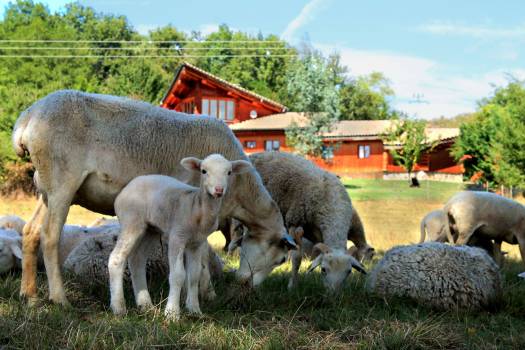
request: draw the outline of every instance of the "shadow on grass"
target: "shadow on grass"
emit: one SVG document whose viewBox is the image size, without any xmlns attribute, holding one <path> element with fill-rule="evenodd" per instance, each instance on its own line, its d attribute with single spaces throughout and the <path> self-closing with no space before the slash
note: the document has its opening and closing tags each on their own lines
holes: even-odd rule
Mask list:
<svg viewBox="0 0 525 350">
<path fill-rule="evenodd" d="M 344 184 L 344 187 L 347 189 L 360 189 L 361 187 L 362 186 L 358 186 L 350 184 L 346 183 L 348 184 Z"/>
</svg>

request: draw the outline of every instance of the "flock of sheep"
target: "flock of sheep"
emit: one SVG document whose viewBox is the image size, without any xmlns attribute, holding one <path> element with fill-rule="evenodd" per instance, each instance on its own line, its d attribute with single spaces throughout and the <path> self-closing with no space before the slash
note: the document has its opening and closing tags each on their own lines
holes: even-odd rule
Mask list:
<svg viewBox="0 0 525 350">
<path fill-rule="evenodd" d="M 35 167 L 34 181 L 41 195 L 33 216 L 27 223 L 14 216 L 0 218 L 0 273 L 21 264 L 22 270 L 21 294 L 32 303 L 37 300 L 36 269 L 43 265 L 48 275 L 50 300 L 68 305 L 62 282 L 62 269 L 95 281 L 109 281 L 112 311 L 116 314 L 126 313 L 123 282 L 127 263 L 137 306 L 146 309 L 152 307 L 145 271 L 160 278 L 169 271 L 170 290 L 165 311 L 165 317 L 179 319 L 181 290 L 186 289 L 186 310 L 200 314 L 200 300 L 214 298 L 213 280 L 221 276 L 223 263 L 207 243 L 207 236 L 219 228 L 225 234 L 228 251 L 240 248 L 240 264 L 235 276 L 242 282 L 255 287 L 290 256 L 292 267 L 288 288 L 296 288 L 302 255 L 310 255 L 313 259 L 309 272 L 319 267 L 324 285 L 330 292 L 338 292 L 353 269 L 366 274 L 363 262 L 372 259 L 375 250 L 367 243 L 362 223 L 343 185 L 337 177 L 294 155 L 277 152 L 254 154 L 247 158 L 232 132 L 222 121 L 202 116 L 190 116 L 124 98 L 71 91 L 58 91 L 38 101 L 20 115 L 13 132 L 13 143 L 18 156 L 29 155 Z M 492 193 L 460 192 L 449 200 L 442 210 L 430 213 L 421 221 L 421 244 L 392 248 L 367 276 L 366 288 L 376 295 L 407 297 L 438 308 L 490 308 L 500 297 L 501 279 L 498 264 L 502 263 L 501 242 L 520 245 L 522 260 L 525 256 L 525 206 Z M 98 222 L 86 227 L 64 225 L 71 204 L 78 204 L 97 212 L 118 217 L 118 221 Z M 355 245 L 347 250 L 348 239 Z"/>
</svg>

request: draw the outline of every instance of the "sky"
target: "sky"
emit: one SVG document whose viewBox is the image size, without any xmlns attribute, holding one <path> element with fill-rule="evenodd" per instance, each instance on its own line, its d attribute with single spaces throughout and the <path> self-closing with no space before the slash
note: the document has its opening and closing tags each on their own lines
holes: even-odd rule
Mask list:
<svg viewBox="0 0 525 350">
<path fill-rule="evenodd" d="M 308 1 L 290 0 L 266 0 L 262 1 L 230 0 L 215 1 L 211 0 L 188 1 L 168 0 L 79 0 L 81 4 L 92 6 L 98 11 L 125 15 L 139 32 L 146 33 L 155 27 L 171 24 L 185 31 L 199 30 L 205 35 L 224 23 L 234 29 L 250 33 L 275 34 L 295 45 L 306 41 L 325 53 L 339 52 L 343 63 L 348 66 L 350 75 L 355 76 L 380 71 L 389 79 L 396 94 L 392 101 L 393 107 L 420 118 L 450 117 L 475 110 L 477 101 L 490 95 L 496 86 L 504 85 L 510 76 L 525 80 L 525 1 L 519 0 L 492 1 L 482 0 L 441 1 L 399 0 L 312 0 Z M 44 2 L 53 10 L 60 10 L 67 1 L 49 0 Z M 7 1 L 0 0 L 0 15 Z"/>
</svg>

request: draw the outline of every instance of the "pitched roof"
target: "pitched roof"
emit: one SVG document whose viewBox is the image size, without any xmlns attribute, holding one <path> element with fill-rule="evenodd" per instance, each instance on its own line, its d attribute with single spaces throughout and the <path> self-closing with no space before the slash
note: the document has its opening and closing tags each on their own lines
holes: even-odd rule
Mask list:
<svg viewBox="0 0 525 350">
<path fill-rule="evenodd" d="M 324 135 L 326 138 L 335 139 L 354 138 L 371 139 L 380 139 L 393 125 L 393 120 L 344 120 L 337 123 L 332 131 Z M 293 121 L 299 126 L 306 126 L 307 120 L 304 113 L 290 112 L 285 113 L 275 114 L 246 121 L 231 125 L 230 128 L 234 131 L 242 131 L 283 130 L 291 126 Z M 442 141 L 459 136 L 459 128 L 426 128 L 426 133 L 430 142 L 438 140 Z"/>
<path fill-rule="evenodd" d="M 178 69 L 172 82 L 168 90 L 161 101 L 161 104 L 163 104 L 169 95 L 172 90 L 174 85 L 178 79 L 181 73 L 184 68 L 191 70 L 198 73 L 203 76 L 211 80 L 227 86 L 232 89 L 236 90 L 252 97 L 262 102 L 270 104 L 284 112 L 287 110 L 287 107 L 275 101 L 253 92 L 246 89 L 236 84 L 231 83 L 219 77 L 193 65 L 187 62 L 183 62 Z"/>
</svg>

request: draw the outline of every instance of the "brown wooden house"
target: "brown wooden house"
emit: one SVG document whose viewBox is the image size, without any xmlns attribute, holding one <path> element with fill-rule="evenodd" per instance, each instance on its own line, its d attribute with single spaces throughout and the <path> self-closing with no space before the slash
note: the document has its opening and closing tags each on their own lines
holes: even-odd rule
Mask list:
<svg viewBox="0 0 525 350">
<path fill-rule="evenodd" d="M 169 89 L 161 103 L 162 107 L 188 113 L 209 115 L 220 119 L 227 123 L 241 142 L 246 153 L 250 153 L 274 150 L 283 151 L 293 151 L 286 143 L 285 130 L 294 122 L 299 125 L 305 125 L 306 119 L 302 113 L 287 112 L 287 108 L 283 105 L 224 80 L 185 62 L 179 69 Z M 374 121 L 342 121 L 337 124 L 333 131 L 324 135 L 325 147 L 322 158 L 311 159 L 319 166 L 340 175 L 356 177 L 383 177 L 394 178 L 403 176 L 404 170 L 395 164 L 389 150 L 400 145 L 384 143 L 382 136 L 391 126 L 391 121 L 384 120 Z M 458 181 L 462 179 L 463 168 L 449 154 L 450 148 L 459 134 L 459 130 L 455 128 L 426 128 L 427 135 L 430 140 L 439 142 L 432 152 L 424 154 L 416 167 L 416 171 L 425 171 L 433 178 Z"/>
</svg>

